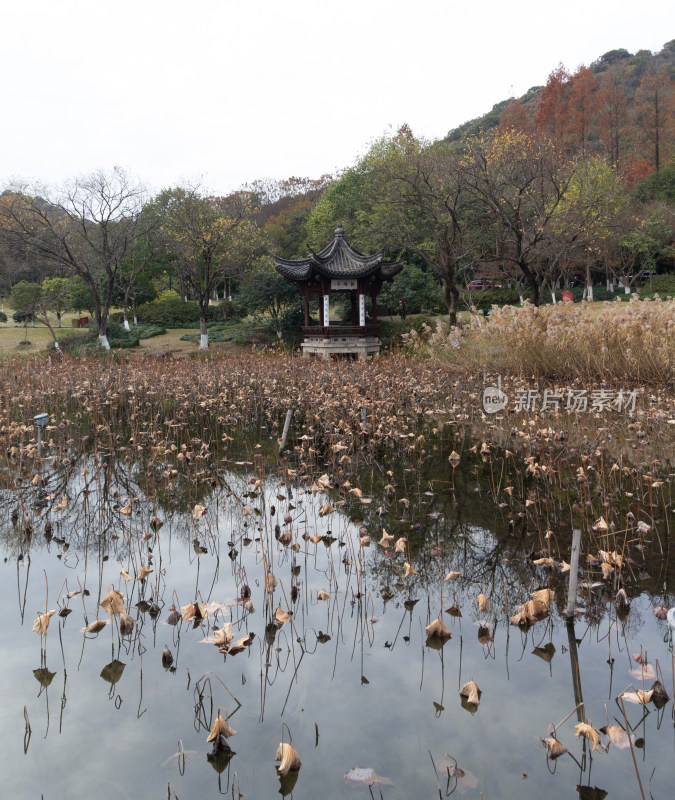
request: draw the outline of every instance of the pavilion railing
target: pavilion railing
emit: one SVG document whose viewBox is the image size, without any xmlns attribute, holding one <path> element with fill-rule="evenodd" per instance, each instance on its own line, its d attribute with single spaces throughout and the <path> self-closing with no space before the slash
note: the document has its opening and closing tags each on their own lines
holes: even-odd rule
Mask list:
<svg viewBox="0 0 675 800">
<path fill-rule="evenodd" d="M 336 325 L 324 326 L 317 325 L 313 326 L 303 326 L 301 329 L 303 336 L 308 337 L 336 338 L 347 337 L 375 337 L 379 336 L 379 326 L 375 325 L 358 326 Z"/>
</svg>

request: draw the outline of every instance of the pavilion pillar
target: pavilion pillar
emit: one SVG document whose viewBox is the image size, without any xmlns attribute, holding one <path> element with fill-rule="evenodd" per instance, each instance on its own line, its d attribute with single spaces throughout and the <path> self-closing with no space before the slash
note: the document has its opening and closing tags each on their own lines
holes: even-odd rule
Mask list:
<svg viewBox="0 0 675 800">
<path fill-rule="evenodd" d="M 357 296 L 352 290 L 349 294 L 350 301 L 351 319 L 351 326 L 358 326 L 358 315 Z"/>
<path fill-rule="evenodd" d="M 304 324 L 306 328 L 310 325 L 309 316 L 309 287 L 307 283 L 304 288 Z"/>
<path fill-rule="evenodd" d="M 378 322 L 377 317 L 377 302 L 378 288 L 374 285 L 371 290 L 372 307 L 373 325 L 377 325 Z"/>
<path fill-rule="evenodd" d="M 330 324 L 330 294 L 323 294 L 323 326 L 328 327 Z"/>
<path fill-rule="evenodd" d="M 363 293 L 359 293 L 359 325 L 363 328 L 366 324 L 365 301 L 365 296 Z"/>
</svg>

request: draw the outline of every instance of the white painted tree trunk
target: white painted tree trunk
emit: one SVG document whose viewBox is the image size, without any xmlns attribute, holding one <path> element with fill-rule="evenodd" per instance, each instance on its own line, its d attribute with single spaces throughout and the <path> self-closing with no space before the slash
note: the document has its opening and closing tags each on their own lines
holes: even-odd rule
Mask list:
<svg viewBox="0 0 675 800">
<path fill-rule="evenodd" d="M 553 287 L 551 290 L 552 303 L 555 305 L 557 302 L 556 297 L 555 290 Z"/>
<path fill-rule="evenodd" d="M 128 319 L 125 318 L 124 321 L 124 327 L 126 331 L 130 331 L 130 325 Z"/>
<path fill-rule="evenodd" d="M 587 294 L 588 300 L 592 302 L 594 300 L 593 293 L 593 286 L 589 284 L 588 288 L 588 292 Z"/>
<path fill-rule="evenodd" d="M 104 350 L 108 351 L 111 349 L 106 335 L 104 333 L 103 335 L 99 335 L 99 340 L 101 345 Z"/>
<path fill-rule="evenodd" d="M 627 283 L 624 287 L 624 292 L 626 295 L 631 294 L 631 288 Z"/>
<path fill-rule="evenodd" d="M 138 325 L 138 320 L 136 315 L 134 313 L 134 325 Z"/>
<path fill-rule="evenodd" d="M 520 305 L 523 306 L 524 304 L 524 298 L 522 294 L 519 295 L 520 299 Z"/>
<path fill-rule="evenodd" d="M 209 337 L 208 333 L 204 334 L 200 334 L 200 341 L 199 350 L 208 350 L 209 346 Z"/>
</svg>

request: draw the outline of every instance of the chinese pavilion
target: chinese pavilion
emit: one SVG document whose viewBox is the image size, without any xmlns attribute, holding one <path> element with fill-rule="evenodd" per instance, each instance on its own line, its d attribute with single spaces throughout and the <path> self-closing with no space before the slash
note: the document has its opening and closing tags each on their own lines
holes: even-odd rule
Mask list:
<svg viewBox="0 0 675 800">
<path fill-rule="evenodd" d="M 381 345 L 377 320 L 377 297 L 385 280 L 391 280 L 402 268 L 402 262 L 384 262 L 382 251 L 370 256 L 363 255 L 349 245 L 345 238 L 342 226 L 338 223 L 333 241 L 317 254 L 311 250 L 308 259 L 292 260 L 275 257 L 276 270 L 287 280 L 297 283 L 304 296 L 303 353 L 320 355 L 327 357 L 336 354 L 352 354 L 362 358 L 378 353 Z M 351 324 L 330 324 L 330 297 L 337 293 L 348 293 L 351 305 Z M 319 325 L 311 325 L 309 310 L 311 295 L 319 295 Z M 367 296 L 372 300 L 372 324 L 366 324 L 366 306 L 365 301 Z"/>
</svg>

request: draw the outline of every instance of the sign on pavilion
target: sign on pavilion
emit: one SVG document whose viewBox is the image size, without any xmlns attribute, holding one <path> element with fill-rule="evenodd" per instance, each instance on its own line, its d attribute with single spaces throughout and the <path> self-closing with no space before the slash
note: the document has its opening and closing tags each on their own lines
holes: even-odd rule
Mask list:
<svg viewBox="0 0 675 800">
<path fill-rule="evenodd" d="M 381 345 L 377 320 L 377 297 L 384 281 L 390 280 L 403 269 L 401 262 L 384 262 L 382 251 L 370 256 L 363 255 L 349 245 L 345 238 L 342 226 L 338 224 L 333 241 L 317 254 L 311 250 L 308 259 L 292 260 L 275 257 L 276 270 L 287 280 L 297 283 L 304 297 L 303 352 L 328 357 L 334 354 L 353 354 L 363 358 L 378 353 Z M 330 299 L 338 293 L 347 293 L 350 299 L 351 311 L 351 324 L 332 324 L 330 318 Z M 319 324 L 311 324 L 310 313 L 310 300 L 313 295 L 319 295 Z M 366 297 L 371 298 L 372 318 L 371 324 L 366 324 Z"/>
</svg>

